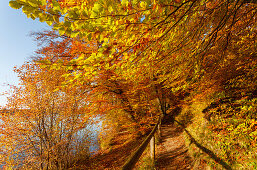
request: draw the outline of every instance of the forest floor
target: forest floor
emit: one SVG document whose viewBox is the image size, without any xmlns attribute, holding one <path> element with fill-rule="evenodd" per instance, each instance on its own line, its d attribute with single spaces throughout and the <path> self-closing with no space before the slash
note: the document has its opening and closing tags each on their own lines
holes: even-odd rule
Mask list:
<svg viewBox="0 0 257 170">
<path fill-rule="evenodd" d="M 110 148 L 106 150 L 103 150 L 97 153 L 91 158 L 87 161 L 82 163 L 78 166 L 77 165 L 76 169 L 101 170 L 107 170 L 120 169 L 125 162 L 126 162 L 128 158 L 142 142 L 144 138 L 144 135 L 142 138 L 135 140 L 135 137 L 130 134 L 125 132 L 126 133 L 120 133 L 115 135 L 112 140 Z"/>
<path fill-rule="evenodd" d="M 183 129 L 170 123 L 172 121 L 164 121 L 161 127 L 161 136 L 160 141 L 156 148 L 157 152 L 156 159 L 156 169 L 159 170 L 183 170 L 190 169 L 192 160 L 189 156 L 185 143 L 183 133 Z"/>
<path fill-rule="evenodd" d="M 161 127 L 161 136 L 160 141 L 156 149 L 157 152 L 156 157 L 156 170 L 182 170 L 190 169 L 192 161 L 188 154 L 184 139 L 183 133 L 183 129 L 170 123 L 170 121 L 166 119 L 163 123 Z M 130 155 L 130 154 L 134 152 L 137 147 L 141 144 L 145 137 L 137 140 L 131 140 L 134 138 L 131 134 L 127 133 L 116 134 L 112 141 L 112 146 L 107 150 L 101 151 L 97 153 L 88 161 L 82 163 L 75 169 L 100 169 L 98 170 L 107 169 L 120 169 L 122 165 L 123 165 Z"/>
</svg>

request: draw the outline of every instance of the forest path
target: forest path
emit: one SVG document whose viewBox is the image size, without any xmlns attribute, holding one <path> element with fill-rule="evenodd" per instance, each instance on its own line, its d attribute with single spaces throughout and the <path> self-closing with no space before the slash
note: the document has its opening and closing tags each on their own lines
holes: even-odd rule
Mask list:
<svg viewBox="0 0 257 170">
<path fill-rule="evenodd" d="M 157 146 L 156 163 L 156 169 L 159 170 L 182 170 L 190 169 L 192 160 L 191 159 L 188 154 L 187 149 L 185 145 L 185 141 L 183 135 L 183 129 L 174 125 L 170 123 L 172 121 L 163 122 L 163 123 L 161 127 L 161 135 L 160 142 Z"/>
</svg>

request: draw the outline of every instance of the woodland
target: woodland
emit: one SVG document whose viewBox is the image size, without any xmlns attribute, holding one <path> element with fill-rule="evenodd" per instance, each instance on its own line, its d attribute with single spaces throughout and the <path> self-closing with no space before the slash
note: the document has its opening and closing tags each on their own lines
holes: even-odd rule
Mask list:
<svg viewBox="0 0 257 170">
<path fill-rule="evenodd" d="M 49 24 L 49 30 L 31 34 L 39 45 L 35 55 L 27 62 L 19 68 L 13 68 L 20 80 L 20 87 L 11 87 L 12 93 L 8 99 L 8 103 L 1 113 L 0 144 L 0 165 L 15 169 L 77 169 L 83 164 L 83 169 L 89 169 L 92 155 L 89 151 L 89 147 L 92 143 L 90 125 L 100 123 L 99 128 L 99 140 L 100 150 L 107 150 L 111 147 L 113 138 L 117 137 L 118 133 L 126 131 L 130 136 L 126 139 L 135 141 L 146 135 L 161 115 L 170 115 L 175 120 L 181 123 L 195 139 L 199 143 L 213 152 L 233 169 L 257 169 L 257 52 L 257 0 L 91 0 L 10 0 L 9 5 L 15 9 L 20 9 L 29 18 Z M 192 165 L 195 169 L 201 164 L 205 164 L 212 169 L 222 169 L 222 166 L 191 143 L 188 134 L 184 133 L 189 153 L 193 160 Z M 94 165 L 102 163 L 94 161 Z"/>
</svg>

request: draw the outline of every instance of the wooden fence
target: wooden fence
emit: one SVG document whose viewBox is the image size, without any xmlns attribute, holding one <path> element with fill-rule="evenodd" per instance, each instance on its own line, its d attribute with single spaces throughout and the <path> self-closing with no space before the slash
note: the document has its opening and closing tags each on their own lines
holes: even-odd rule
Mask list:
<svg viewBox="0 0 257 170">
<path fill-rule="evenodd" d="M 157 132 L 159 136 L 160 134 L 161 119 L 161 116 L 160 116 L 157 123 L 155 125 L 151 132 L 145 139 L 142 143 L 136 150 L 129 158 L 124 165 L 123 164 L 122 170 L 132 170 L 135 165 L 150 142 L 150 155 L 154 162 L 155 156 L 155 133 Z"/>
</svg>

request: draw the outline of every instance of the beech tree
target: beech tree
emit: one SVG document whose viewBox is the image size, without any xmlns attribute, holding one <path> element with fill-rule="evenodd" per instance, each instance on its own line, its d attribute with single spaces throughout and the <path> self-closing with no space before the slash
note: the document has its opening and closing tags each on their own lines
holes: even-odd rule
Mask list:
<svg viewBox="0 0 257 170">
<path fill-rule="evenodd" d="M 138 122 L 141 112 L 147 112 L 147 107 L 143 106 L 151 100 L 155 107 L 158 102 L 160 110 L 164 114 L 176 104 L 177 96 L 181 96 L 197 86 L 198 82 L 207 82 L 203 75 L 211 75 L 210 71 L 217 69 L 216 65 L 223 65 L 231 55 L 232 48 L 231 43 L 237 41 L 242 34 L 251 37 L 251 32 L 256 32 L 256 1 L 239 0 L 235 1 L 221 0 L 217 1 L 187 0 L 182 1 L 176 0 L 152 1 L 153 0 L 133 1 L 101 1 L 37 0 L 12 0 L 9 5 L 16 9 L 21 9 L 30 18 L 39 20 L 47 23 L 62 36 L 68 37 L 86 45 L 84 49 L 80 48 L 66 66 L 69 65 L 73 71 L 65 77 L 73 85 L 82 82 L 94 82 L 100 91 L 106 89 L 98 97 L 103 98 L 102 94 L 109 96 L 116 96 L 124 106 L 124 110 L 133 121 Z M 52 68 L 58 68 L 64 66 L 63 62 L 53 63 L 45 60 L 45 63 L 52 64 Z M 212 79 L 208 86 L 212 85 L 217 81 Z M 140 95 L 147 100 L 136 99 Z M 104 83 L 100 77 L 108 78 Z M 145 89 L 148 93 L 142 93 L 141 89 Z M 92 50 L 85 52 L 87 48 Z M 129 84 L 130 88 L 126 88 Z"/>
<path fill-rule="evenodd" d="M 49 31 L 41 33 L 34 33 L 35 39 L 44 45 L 35 53 L 39 54 L 36 56 L 37 62 L 43 63 L 43 66 L 52 69 L 62 68 L 68 72 L 73 72 L 73 74 L 63 74 L 67 81 L 62 85 L 68 87 L 77 84 L 88 90 L 87 91 L 87 95 L 91 99 L 87 101 L 90 112 L 89 116 L 105 116 L 102 120 L 109 121 L 109 127 L 117 123 L 114 122 L 119 122 L 119 127 L 134 127 L 132 126 L 140 127 L 139 124 L 143 125 L 147 124 L 147 120 L 152 120 L 158 111 L 153 109 L 150 105 L 155 103 L 155 99 L 149 90 L 136 82 L 125 79 L 118 74 L 110 70 L 108 70 L 103 67 L 98 68 L 98 76 L 93 76 L 89 77 L 87 70 L 83 70 L 80 65 L 74 64 L 74 60 L 80 53 L 84 53 L 85 56 L 91 54 L 96 48 L 93 41 L 86 43 L 82 41 L 64 36 L 60 36 L 54 32 Z M 80 81 L 76 80 L 72 81 L 69 80 L 78 74 L 80 74 Z M 139 76 L 137 81 L 144 82 L 143 81 Z M 141 130 L 146 129 L 142 125 Z M 62 64 L 60 65 L 60 59 L 62 59 Z M 149 83 L 147 80 L 144 84 Z M 40 57 L 43 53 L 44 55 Z"/>
<path fill-rule="evenodd" d="M 186 1 L 175 0 L 153 1 L 149 0 L 141 1 L 111 1 L 73 1 L 63 0 L 59 1 L 53 0 L 11 0 L 10 6 L 17 9 L 22 8 L 23 12 L 29 17 L 33 19 L 38 18 L 43 22 L 47 22 L 53 29 L 58 30 L 60 35 L 66 35 L 87 42 L 93 39 L 96 44 L 90 44 L 98 49 L 87 56 L 83 53 L 79 54 L 77 59 L 73 61 L 82 69 L 87 70 L 87 77 L 98 75 L 97 69 L 101 66 L 108 70 L 114 70 L 115 73 L 126 78 L 128 72 L 131 76 L 130 77 L 136 76 L 142 66 L 149 76 L 157 78 L 157 82 L 174 91 L 189 87 L 190 82 L 195 82 L 204 71 L 204 61 L 212 60 L 211 56 L 205 54 L 210 54 L 216 48 L 222 56 L 226 55 L 230 42 L 243 31 L 250 29 L 256 31 L 256 1 L 250 1 L 244 0 L 232 1 L 224 0 L 214 1 L 190 0 Z M 224 58 L 215 57 L 222 62 Z"/>
</svg>

